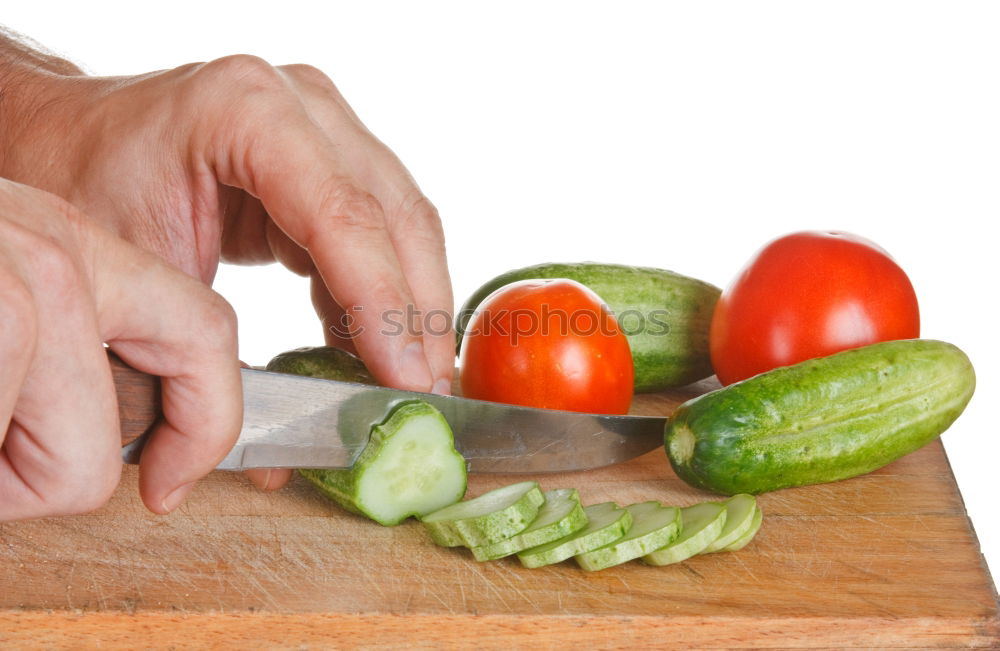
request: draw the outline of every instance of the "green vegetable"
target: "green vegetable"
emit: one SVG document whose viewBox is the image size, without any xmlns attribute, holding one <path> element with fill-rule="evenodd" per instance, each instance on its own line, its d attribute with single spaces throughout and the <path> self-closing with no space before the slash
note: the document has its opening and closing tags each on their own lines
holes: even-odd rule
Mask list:
<svg viewBox="0 0 1000 651">
<path fill-rule="evenodd" d="M 588 520 L 587 525 L 576 532 L 559 539 L 518 553 L 518 557 L 524 567 L 535 568 L 560 562 L 569 558 L 607 545 L 623 537 L 632 525 L 632 513 L 611 502 L 606 502 L 585 507 L 584 511 Z"/>
<path fill-rule="evenodd" d="M 495 560 L 546 543 L 560 539 L 579 530 L 587 524 L 588 520 L 576 489 L 558 489 L 545 492 L 544 496 L 545 500 L 536 517 L 528 527 L 514 536 L 485 545 L 471 548 L 476 561 Z"/>
<path fill-rule="evenodd" d="M 650 565 L 661 566 L 681 562 L 702 552 L 719 537 L 726 522 L 727 512 L 725 505 L 713 502 L 707 502 L 681 509 L 682 528 L 680 536 L 668 545 L 643 556 L 643 561 Z"/>
<path fill-rule="evenodd" d="M 600 570 L 641 557 L 672 542 L 680 533 L 681 519 L 680 510 L 676 507 L 665 507 L 655 500 L 626 506 L 633 519 L 633 524 L 623 537 L 602 547 L 576 555 L 576 559 L 581 568 L 590 571 Z"/>
<path fill-rule="evenodd" d="M 552 263 L 512 270 L 489 281 L 473 293 L 459 313 L 456 325 L 459 341 L 473 312 L 488 295 L 503 286 L 515 281 L 538 278 L 567 278 L 582 283 L 600 296 L 616 316 L 620 327 L 628 338 L 633 358 L 635 373 L 634 385 L 636 391 L 656 391 L 675 386 L 681 386 L 712 375 L 708 349 L 708 331 L 715 305 L 721 293 L 720 289 L 710 284 L 666 270 L 586 262 L 564 264 Z"/>
<path fill-rule="evenodd" d="M 732 543 L 726 546 L 722 551 L 738 551 L 747 545 L 755 536 L 761 527 L 763 514 L 759 507 L 755 509 L 750 529 Z"/>
<path fill-rule="evenodd" d="M 718 537 L 707 546 L 701 553 L 710 553 L 722 550 L 743 537 L 750 529 L 757 509 L 755 497 L 745 494 L 738 494 L 725 502 L 726 518 L 724 526 Z"/>
<path fill-rule="evenodd" d="M 364 515 L 385 526 L 396 525 L 408 517 L 425 515 L 461 499 L 466 489 L 466 464 L 464 458 L 455 450 L 452 432 L 440 411 L 422 400 L 397 404 L 383 423 L 372 427 L 369 442 L 351 468 L 328 470 L 301 469 L 299 473 L 347 510 Z"/>
<path fill-rule="evenodd" d="M 527 481 L 498 488 L 470 500 L 455 503 L 422 517 L 422 522 L 434 541 L 439 545 L 450 546 L 464 545 L 468 547 L 484 546 L 509 538 L 521 532 L 532 523 L 545 499 L 536 481 Z"/>
<path fill-rule="evenodd" d="M 349 352 L 329 346 L 305 347 L 277 354 L 266 366 L 264 370 L 326 379 L 375 385 L 375 381 L 362 360 Z"/>
<path fill-rule="evenodd" d="M 383 525 L 395 525 L 410 516 L 421 516 L 460 500 L 465 493 L 467 478 L 466 462 L 455 449 L 452 431 L 441 413 L 429 404 L 418 400 L 398 404 L 387 416 L 384 422 L 372 428 L 368 444 L 350 469 L 303 469 L 298 472 L 346 510 L 366 516 Z M 266 370 L 337 380 L 375 384 L 360 358 L 330 346 L 299 349 L 280 354 L 268 363 Z"/>
<path fill-rule="evenodd" d="M 665 448 L 676 474 L 693 486 L 725 494 L 747 493 L 754 494 L 795 486 L 835 481 L 873 471 L 924 445 L 945 431 L 964 409 L 975 389 L 975 373 L 967 356 L 952 344 L 929 340 L 905 340 L 880 343 L 770 371 L 684 403 L 669 421 L 665 433 Z"/>
</svg>

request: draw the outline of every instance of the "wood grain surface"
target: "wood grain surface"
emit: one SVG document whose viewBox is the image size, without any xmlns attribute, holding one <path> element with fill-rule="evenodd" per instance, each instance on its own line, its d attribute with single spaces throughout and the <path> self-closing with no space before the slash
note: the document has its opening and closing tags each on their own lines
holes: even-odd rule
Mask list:
<svg viewBox="0 0 1000 651">
<path fill-rule="evenodd" d="M 241 475 L 217 472 L 202 481 L 184 505 L 168 517 L 145 512 L 136 492 L 136 468 L 127 467 L 117 495 L 103 508 L 89 515 L 0 524 L 0 648 L 169 648 L 222 646 L 244 648 L 451 648 L 919 649 L 966 648 L 1000 649 L 997 596 L 941 444 L 937 441 L 879 471 L 848 481 L 776 492 L 758 498 L 766 517 L 757 539 L 741 551 L 700 557 L 661 569 L 634 563 L 588 574 L 571 562 L 529 571 L 512 559 L 477 564 L 466 550 L 436 548 L 415 521 L 390 529 L 341 511 L 300 480 L 273 494 L 258 493 Z M 586 504 L 612 500 L 624 503 L 654 499 L 681 506 L 713 498 L 678 481 L 660 449 L 630 462 L 587 472 L 535 476 L 545 489 L 576 486 Z M 634 412 L 662 415 L 707 384 L 668 394 L 641 397 Z M 470 477 L 469 497 L 524 476 L 478 475 Z"/>
</svg>

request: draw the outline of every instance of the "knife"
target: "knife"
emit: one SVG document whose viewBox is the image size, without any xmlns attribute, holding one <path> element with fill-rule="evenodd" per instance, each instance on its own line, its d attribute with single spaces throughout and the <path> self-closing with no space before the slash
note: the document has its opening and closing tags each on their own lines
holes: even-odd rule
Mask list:
<svg viewBox="0 0 1000 651">
<path fill-rule="evenodd" d="M 372 425 L 382 422 L 393 406 L 405 400 L 422 399 L 439 409 L 453 430 L 456 448 L 466 460 L 472 473 L 541 473 L 585 470 L 623 462 L 661 446 L 667 418 L 605 415 L 523 407 L 443 395 L 416 392 L 242 368 L 244 415 L 239 440 L 216 469 L 236 471 L 253 468 L 341 468 L 351 466 L 367 443 Z M 143 444 L 161 414 L 159 378 L 133 369 L 110 351 L 108 355 L 117 394 L 122 435 L 122 456 L 124 463 L 138 464 Z"/>
</svg>

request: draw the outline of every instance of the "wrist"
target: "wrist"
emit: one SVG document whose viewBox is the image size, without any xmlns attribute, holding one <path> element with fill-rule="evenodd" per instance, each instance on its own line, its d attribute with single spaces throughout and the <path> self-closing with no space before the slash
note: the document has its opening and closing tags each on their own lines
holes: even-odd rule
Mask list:
<svg viewBox="0 0 1000 651">
<path fill-rule="evenodd" d="M 59 121 L 56 114 L 61 112 L 65 121 L 65 104 L 75 94 L 72 88 L 85 78 L 83 72 L 74 64 L 46 52 L 37 45 L 0 28 L 0 176 L 35 186 L 44 169 L 53 167 L 52 140 Z"/>
</svg>

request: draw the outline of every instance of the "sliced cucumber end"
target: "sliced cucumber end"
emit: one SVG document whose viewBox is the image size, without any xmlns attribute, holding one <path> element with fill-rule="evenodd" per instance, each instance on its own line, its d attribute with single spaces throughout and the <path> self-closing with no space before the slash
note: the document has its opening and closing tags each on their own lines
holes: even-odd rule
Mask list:
<svg viewBox="0 0 1000 651">
<path fill-rule="evenodd" d="M 357 508 L 382 525 L 397 525 L 408 517 L 425 515 L 460 500 L 465 493 L 467 480 L 465 459 L 455 450 L 451 429 L 438 411 L 425 403 L 409 403 L 398 408 L 373 436 L 379 436 L 382 441 L 381 448 L 375 457 L 366 461 L 363 472 L 357 477 L 355 491 Z"/>
</svg>

